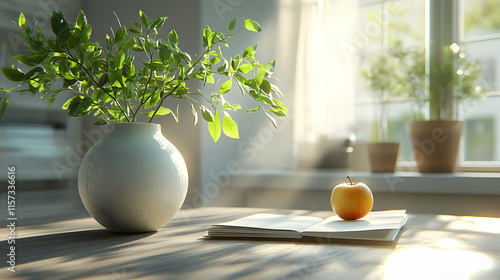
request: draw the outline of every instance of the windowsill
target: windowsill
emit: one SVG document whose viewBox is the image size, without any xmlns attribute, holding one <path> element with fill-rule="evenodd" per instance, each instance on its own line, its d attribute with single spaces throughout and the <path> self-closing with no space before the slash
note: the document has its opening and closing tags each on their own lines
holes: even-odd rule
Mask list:
<svg viewBox="0 0 500 280">
<path fill-rule="evenodd" d="M 233 188 L 250 189 L 308 190 L 317 191 L 331 190 L 336 184 L 348 181 L 346 177 L 348 174 L 355 181 L 361 181 L 367 184 L 373 192 L 388 193 L 444 194 L 500 195 L 500 173 L 482 173 L 462 172 L 446 174 L 423 174 L 416 172 L 376 173 L 365 172 L 313 170 L 309 171 L 275 170 L 246 170 L 238 175 L 232 177 L 229 185 Z"/>
</svg>

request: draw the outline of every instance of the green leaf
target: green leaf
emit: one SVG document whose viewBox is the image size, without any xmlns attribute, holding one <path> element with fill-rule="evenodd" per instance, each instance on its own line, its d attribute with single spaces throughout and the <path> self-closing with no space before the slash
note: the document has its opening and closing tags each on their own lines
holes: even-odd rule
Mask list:
<svg viewBox="0 0 500 280">
<path fill-rule="evenodd" d="M 87 42 L 90 38 L 92 31 L 92 26 L 88 25 L 87 24 L 84 28 L 80 38 L 81 42 Z"/>
<path fill-rule="evenodd" d="M 247 113 L 258 111 L 260 108 L 260 107 L 256 107 L 256 108 L 249 109 L 244 112 Z"/>
<path fill-rule="evenodd" d="M 259 70 L 257 76 L 258 78 L 269 77 L 273 75 L 275 68 L 275 62 L 277 61 L 272 61 L 264 64 Z"/>
<path fill-rule="evenodd" d="M 99 86 L 103 86 L 109 81 L 109 77 L 108 74 L 104 73 L 99 80 L 98 83 Z"/>
<path fill-rule="evenodd" d="M 237 123 L 233 120 L 227 112 L 224 112 L 224 115 L 222 125 L 222 129 L 225 135 L 231 138 L 238 139 L 239 139 L 239 135 Z"/>
<path fill-rule="evenodd" d="M 172 52 L 171 51 L 166 44 L 160 44 L 159 51 L 159 56 L 163 63 L 166 64 L 167 64 L 171 57 Z"/>
<path fill-rule="evenodd" d="M 230 67 L 230 71 L 232 72 L 236 71 L 239 67 L 241 61 L 240 56 L 238 53 L 231 61 Z"/>
<path fill-rule="evenodd" d="M 125 61 L 125 55 L 122 50 L 121 50 L 117 52 L 115 56 L 115 67 L 119 68 L 117 69 L 122 69 L 123 66 Z"/>
<path fill-rule="evenodd" d="M 178 36 L 175 30 L 173 30 L 169 33 L 168 38 L 169 42 L 171 42 L 173 44 L 177 45 L 178 43 Z"/>
<path fill-rule="evenodd" d="M 271 110 L 275 115 L 285 117 L 283 116 L 287 116 L 287 113 L 281 109 L 275 109 Z"/>
<path fill-rule="evenodd" d="M 253 68 L 253 65 L 248 63 L 246 63 L 241 65 L 240 65 L 238 69 L 240 71 L 245 74 L 250 72 Z"/>
<path fill-rule="evenodd" d="M 23 54 L 19 54 L 10 58 L 13 59 L 17 60 L 21 63 L 25 65 L 31 66 L 35 66 L 40 63 L 35 62 L 33 58 L 31 57 L 29 57 Z"/>
<path fill-rule="evenodd" d="M 220 119 L 218 115 L 217 111 L 215 111 L 214 118 L 213 122 L 209 122 L 207 126 L 208 126 L 208 130 L 214 141 L 215 142 L 217 142 L 219 139 L 221 135 L 221 126 Z"/>
<path fill-rule="evenodd" d="M 232 85 L 232 79 L 230 79 L 228 80 L 221 85 L 219 92 L 221 94 L 223 94 L 227 92 L 231 89 Z"/>
<path fill-rule="evenodd" d="M 92 95 L 92 98 L 94 102 L 98 102 L 102 99 L 105 94 L 105 92 L 101 89 L 99 88 L 95 90 L 94 91 Z"/>
<path fill-rule="evenodd" d="M 261 27 L 258 22 L 252 19 L 245 19 L 244 21 L 244 25 L 247 30 L 257 32 L 261 32 Z"/>
<path fill-rule="evenodd" d="M 162 63 L 158 62 L 154 62 L 150 63 L 146 62 L 142 62 L 150 69 L 156 71 L 161 71 L 165 69 L 165 67 Z"/>
<path fill-rule="evenodd" d="M 253 59 L 254 59 L 254 54 L 256 53 L 258 45 L 254 45 L 256 46 L 250 46 L 245 49 L 243 53 L 243 58 L 249 58 L 249 57 Z"/>
<path fill-rule="evenodd" d="M 271 85 L 269 81 L 265 80 L 264 79 L 260 85 L 260 89 L 262 89 L 265 93 L 269 94 L 271 91 Z"/>
<path fill-rule="evenodd" d="M 2 72 L 5 76 L 8 79 L 12 81 L 23 81 L 25 78 L 25 74 L 20 70 L 16 68 L 2 68 Z"/>
<path fill-rule="evenodd" d="M 159 116 L 166 115 L 172 113 L 172 112 L 169 108 L 161 107 L 160 107 L 156 113 L 155 116 Z M 155 111 L 153 111 L 145 113 L 148 117 L 152 117 Z"/>
<path fill-rule="evenodd" d="M 212 40 L 210 38 L 212 34 L 212 32 L 209 26 L 207 24 L 204 28 L 203 35 L 203 47 L 210 47 L 212 44 Z"/>
<path fill-rule="evenodd" d="M 121 43 L 125 38 L 127 34 L 127 31 L 125 26 L 122 26 L 116 31 L 115 36 L 115 44 Z"/>
<path fill-rule="evenodd" d="M 78 14 L 77 19 L 75 24 L 75 28 L 82 30 L 87 24 L 87 20 L 85 15 L 83 11 L 81 9 Z"/>
<path fill-rule="evenodd" d="M 100 119 L 102 120 L 98 120 L 93 123 L 95 125 L 104 125 L 108 124 L 108 122 L 104 120 Z"/>
<path fill-rule="evenodd" d="M 130 28 L 127 30 L 133 33 L 139 34 L 142 32 L 138 30 L 133 28 Z"/>
<path fill-rule="evenodd" d="M 202 105 L 200 105 L 200 110 L 202 114 L 202 116 L 206 121 L 210 122 L 214 122 L 214 116 L 210 110 L 206 107 Z"/>
<path fill-rule="evenodd" d="M 76 117 L 80 116 L 87 115 L 89 114 L 91 110 L 91 106 L 93 102 L 91 98 L 88 96 L 81 96 L 79 95 L 72 98 L 65 103 L 62 108 L 65 110 L 68 110 L 68 114 L 72 117 Z"/>
<path fill-rule="evenodd" d="M 24 14 L 22 13 L 20 13 L 19 19 L 18 21 L 19 27 L 23 27 L 26 23 L 26 19 Z"/>
<path fill-rule="evenodd" d="M 156 29 L 156 30 L 160 29 L 163 25 L 167 18 L 168 17 L 163 16 L 161 17 L 159 17 L 154 20 L 151 26 L 151 29 Z"/>
<path fill-rule="evenodd" d="M 59 74 L 65 78 L 66 79 L 71 80 L 74 78 L 71 73 L 70 71 L 69 64 L 67 60 L 68 59 L 62 59 L 59 64 Z"/>
<path fill-rule="evenodd" d="M 231 31 L 235 28 L 236 22 L 237 19 L 235 18 L 230 22 L 229 26 L 228 31 Z"/>
<path fill-rule="evenodd" d="M 62 29 L 64 25 L 63 23 L 62 14 L 57 12 L 53 11 L 51 18 L 50 17 L 51 26 L 53 33 L 57 35 Z"/>
<path fill-rule="evenodd" d="M 2 101 L 0 105 L 0 120 L 3 119 L 9 103 L 9 96 L 6 96 Z"/>
<path fill-rule="evenodd" d="M 150 27 L 150 23 L 148 18 L 140 9 L 139 13 L 141 20 L 147 29 L 151 28 Z"/>
</svg>

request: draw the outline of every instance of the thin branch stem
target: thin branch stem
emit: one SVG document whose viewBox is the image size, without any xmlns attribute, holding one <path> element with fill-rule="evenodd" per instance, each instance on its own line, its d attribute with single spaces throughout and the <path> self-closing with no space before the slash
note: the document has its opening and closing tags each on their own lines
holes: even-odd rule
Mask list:
<svg viewBox="0 0 500 280">
<path fill-rule="evenodd" d="M 129 123 L 130 122 L 131 122 L 126 113 L 123 109 L 122 107 L 115 97 L 112 95 L 98 83 L 95 78 L 88 70 L 83 64 L 76 60 L 68 50 L 65 50 L 65 54 L 74 62 L 81 67 L 84 71 L 91 79 L 94 84 L 102 90 L 109 96 L 111 97 L 114 102 L 115 102 L 122 113 Z"/>
</svg>

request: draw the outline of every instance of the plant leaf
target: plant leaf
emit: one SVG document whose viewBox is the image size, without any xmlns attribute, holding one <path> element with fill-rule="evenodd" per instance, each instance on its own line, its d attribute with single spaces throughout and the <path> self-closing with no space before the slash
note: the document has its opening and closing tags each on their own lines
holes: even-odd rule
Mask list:
<svg viewBox="0 0 500 280">
<path fill-rule="evenodd" d="M 230 79 L 228 80 L 221 85 L 219 92 L 221 94 L 223 94 L 227 92 L 231 89 L 232 85 L 232 79 Z"/>
<path fill-rule="evenodd" d="M 222 125 L 222 129 L 225 135 L 231 138 L 238 139 L 239 139 L 239 135 L 237 123 L 233 120 L 227 112 L 224 112 L 224 115 Z"/>
<path fill-rule="evenodd" d="M 252 19 L 245 19 L 244 21 L 244 25 L 247 30 L 257 32 L 261 32 L 261 27 L 258 22 Z"/>
<path fill-rule="evenodd" d="M 169 42 L 171 42 L 173 44 L 177 45 L 178 43 L 178 36 L 175 30 L 173 30 L 169 33 L 168 38 Z"/>
<path fill-rule="evenodd" d="M 230 22 L 229 26 L 228 31 L 231 31 L 235 28 L 236 22 L 237 19 L 235 18 Z"/>
<path fill-rule="evenodd" d="M 23 27 L 26 23 L 26 19 L 24 14 L 22 13 L 20 13 L 19 19 L 18 21 L 19 27 Z"/>
<path fill-rule="evenodd" d="M 250 46 L 245 49 L 243 53 L 243 58 L 247 58 L 249 57 L 253 59 L 254 59 L 254 54 L 256 53 L 258 45 L 254 45 L 256 46 Z"/>
<path fill-rule="evenodd" d="M 108 124 L 108 122 L 104 120 L 100 119 L 102 120 L 98 120 L 93 123 L 95 125 L 104 125 Z"/>
<path fill-rule="evenodd" d="M 202 116 L 206 121 L 210 122 L 214 122 L 214 116 L 210 110 L 206 107 L 202 105 L 200 105 L 200 110 L 202 114 Z"/>
<path fill-rule="evenodd" d="M 147 29 L 151 28 L 150 27 L 150 23 L 148 18 L 140 9 L 139 13 L 141 20 Z"/>
<path fill-rule="evenodd" d="M 215 142 L 217 142 L 219 139 L 221 135 L 221 126 L 220 119 L 218 115 L 217 111 L 215 111 L 214 118 L 213 122 L 209 122 L 207 126 L 208 126 L 208 130 L 214 141 Z"/>
<path fill-rule="evenodd" d="M 123 66 L 125 61 L 125 55 L 122 50 L 121 50 L 117 52 L 115 56 L 115 65 L 118 69 L 122 69 Z"/>
<path fill-rule="evenodd" d="M 260 108 L 260 107 L 256 107 L 256 108 L 249 109 L 244 112 L 247 113 L 258 111 Z"/>
<path fill-rule="evenodd" d="M 123 26 L 116 31 L 115 38 L 115 42 L 116 44 L 120 43 L 125 39 L 127 32 L 126 28 L 127 27 Z"/>
<path fill-rule="evenodd" d="M 2 101 L 0 105 L 0 120 L 4 118 L 4 115 L 7 109 L 9 102 L 9 96 L 6 96 Z"/>
<path fill-rule="evenodd" d="M 11 68 L 2 68 L 2 72 L 5 76 L 8 79 L 12 81 L 23 81 L 25 78 L 25 74 L 18 69 L 16 67 L 15 69 Z"/>
<path fill-rule="evenodd" d="M 250 72 L 253 68 L 253 65 L 252 64 L 246 63 L 247 64 L 243 64 L 239 66 L 238 70 L 245 74 Z"/>
</svg>

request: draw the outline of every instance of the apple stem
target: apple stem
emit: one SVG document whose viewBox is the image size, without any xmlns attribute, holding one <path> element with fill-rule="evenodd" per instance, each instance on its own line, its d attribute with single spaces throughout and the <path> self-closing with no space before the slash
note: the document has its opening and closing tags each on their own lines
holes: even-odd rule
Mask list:
<svg viewBox="0 0 500 280">
<path fill-rule="evenodd" d="M 353 184 L 351 180 L 350 176 L 347 176 L 348 180 L 349 178 L 350 184 L 350 185 L 354 185 Z"/>
</svg>

